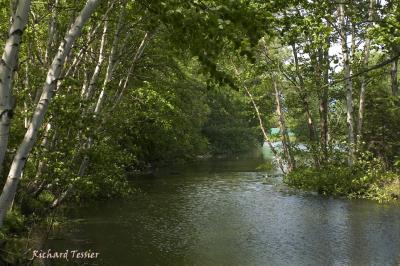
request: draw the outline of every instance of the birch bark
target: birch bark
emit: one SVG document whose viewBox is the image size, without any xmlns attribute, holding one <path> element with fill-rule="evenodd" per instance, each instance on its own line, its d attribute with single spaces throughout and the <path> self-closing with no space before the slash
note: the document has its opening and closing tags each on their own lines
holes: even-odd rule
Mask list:
<svg viewBox="0 0 400 266">
<path fill-rule="evenodd" d="M 350 62 L 350 52 L 347 43 L 347 38 L 345 18 L 345 8 L 343 3 L 340 3 L 338 12 L 339 12 L 340 35 L 343 58 L 343 65 L 345 82 L 346 96 L 347 117 L 348 137 L 348 144 L 349 148 L 348 155 L 348 161 L 349 167 L 353 165 L 355 157 L 355 151 L 354 128 L 353 115 L 352 84 Z"/>
<path fill-rule="evenodd" d="M 97 101 L 95 109 L 93 112 L 94 117 L 100 113 L 100 109 L 103 103 L 105 96 L 105 92 L 108 84 L 111 80 L 116 63 L 117 63 L 115 59 L 117 47 L 120 40 L 120 33 L 122 26 L 123 17 L 124 11 L 124 7 L 122 7 L 119 17 L 118 22 L 114 36 L 112 45 L 108 61 L 108 64 L 105 77 L 100 94 Z M 83 176 L 89 164 L 89 157 L 86 153 L 80 165 L 78 173 L 79 176 Z M 57 199 L 53 202 L 53 207 L 57 205 L 65 198 L 68 193 L 72 188 L 67 188 L 67 194 L 62 193 L 61 200 Z M 90 148 L 93 144 L 93 138 L 91 134 L 87 140 L 85 144 L 85 148 Z"/>
<path fill-rule="evenodd" d="M 250 99 L 259 121 L 259 125 L 261 130 L 262 131 L 265 142 L 267 142 L 268 145 L 274 155 L 275 158 L 283 174 L 285 174 L 286 173 L 282 158 L 280 156 L 273 145 L 268 135 L 264 126 L 262 118 L 257 105 L 254 100 L 253 96 L 252 95 L 246 86 L 244 86 L 245 91 L 247 95 L 248 95 Z"/>
<path fill-rule="evenodd" d="M 101 67 L 103 63 L 105 58 L 104 53 L 104 49 L 108 28 L 108 24 L 107 19 L 104 24 L 104 26 L 100 45 L 99 56 L 98 60 L 91 78 L 89 84 L 89 85 L 85 91 L 83 91 L 83 95 L 84 99 L 90 99 L 92 95 L 97 81 L 100 73 Z"/>
<path fill-rule="evenodd" d="M 93 113 L 95 116 L 100 110 L 100 105 L 101 105 L 105 95 L 105 91 L 106 87 L 111 80 L 112 76 L 116 63 L 115 57 L 119 39 L 120 32 L 122 27 L 122 22 L 124 10 L 124 7 L 122 7 L 120 12 L 117 26 L 113 41 L 112 47 L 110 52 L 106 74 L 102 87 L 100 95 L 97 102 L 96 107 Z M 99 68 L 104 60 L 104 48 L 107 29 L 107 22 L 105 22 L 104 30 L 103 32 L 101 44 L 101 50 L 96 68 L 88 86 L 84 85 L 82 91 L 82 95 L 84 99 L 90 99 L 93 92 L 94 87 L 94 83 L 98 81 Z M 62 192 L 60 196 L 53 201 L 50 208 L 54 208 L 58 206 L 68 195 L 73 189 L 73 184 L 70 184 L 65 191 Z M 89 156 L 85 154 L 79 167 L 78 176 L 83 176 L 89 164 Z M 84 146 L 84 147 L 89 148 L 92 146 L 93 142 L 92 136 L 89 136 Z M 78 133 L 78 140 L 80 137 L 80 133 Z"/>
<path fill-rule="evenodd" d="M 399 85 L 398 82 L 398 59 L 395 59 L 391 64 L 391 81 L 392 95 L 394 96 L 398 96 Z M 398 54 L 397 50 L 395 47 L 393 50 L 393 57 L 397 56 Z"/>
<path fill-rule="evenodd" d="M 118 45 L 118 44 L 120 40 L 120 36 L 122 25 L 124 13 L 124 7 L 122 7 L 120 12 L 117 27 L 114 36 L 112 46 L 109 57 L 108 62 L 107 71 L 106 69 L 106 74 L 102 87 L 94 112 L 95 114 L 99 113 L 105 97 L 105 92 L 107 88 L 109 82 L 111 81 L 115 66 L 117 62 L 115 58 Z"/>
<path fill-rule="evenodd" d="M 15 101 L 12 95 L 12 77 L 17 63 L 20 44 L 22 36 L 27 24 L 31 2 L 30 0 L 19 0 L 16 4 L 16 9 L 9 32 L 8 38 L 6 41 L 4 50 L 0 64 L 0 172 L 2 167 L 8 144 L 10 125 Z"/>
<path fill-rule="evenodd" d="M 86 4 L 66 35 L 60 45 L 57 53 L 48 72 L 41 96 L 34 113 L 29 127 L 14 157 L 7 179 L 0 197 L 0 228 L 3 224 L 4 218 L 11 205 L 16 193 L 18 184 L 21 178 L 22 172 L 28 157 L 36 141 L 37 133 L 42 124 L 50 102 L 51 102 L 57 82 L 60 76 L 66 56 L 68 55 L 74 42 L 81 33 L 83 27 L 101 0 L 88 0 Z"/>
<path fill-rule="evenodd" d="M 290 144 L 290 142 L 287 130 L 284 116 L 282 108 L 281 96 L 282 94 L 280 89 L 279 91 L 276 80 L 274 80 L 273 83 L 275 93 L 276 107 L 276 112 L 277 112 L 281 138 L 283 151 L 285 155 L 288 166 L 288 172 L 291 172 L 295 167 L 295 161 L 291 151 Z"/>
<path fill-rule="evenodd" d="M 357 130 L 357 147 L 360 144 L 362 136 L 362 130 L 364 119 L 365 102 L 366 88 L 366 83 L 367 75 L 365 72 L 361 77 L 361 83 L 359 101 L 358 119 Z M 370 52 L 370 47 L 371 41 L 369 37 L 366 37 L 365 42 L 363 56 L 363 70 L 367 69 L 368 67 L 369 58 Z M 374 1 L 376 0 L 370 0 L 368 20 L 372 21 L 373 17 Z"/>
<path fill-rule="evenodd" d="M 305 91 L 305 86 L 303 77 L 300 72 L 299 66 L 298 55 L 297 50 L 295 44 L 292 45 L 293 54 L 295 62 L 296 75 L 299 81 L 299 85 L 301 90 L 300 94 L 301 100 L 302 100 L 307 117 L 307 123 L 309 131 L 309 137 L 311 141 L 316 140 L 317 136 L 316 130 L 310 110 Z"/>
<path fill-rule="evenodd" d="M 46 48 L 45 53 L 45 62 L 48 63 L 51 49 L 52 48 L 53 40 L 55 33 L 56 27 L 57 9 L 58 4 L 59 0 L 54 0 L 52 8 L 52 14 L 51 19 L 49 25 L 49 31 Z"/>
<path fill-rule="evenodd" d="M 321 93 L 319 110 L 320 114 L 320 132 L 321 130 L 320 139 L 321 145 L 323 153 L 323 160 L 328 161 L 328 148 L 329 128 L 328 113 L 329 109 L 328 105 L 329 95 L 328 89 L 329 79 L 329 37 L 326 40 L 328 47 L 323 49 L 319 51 L 320 57 L 321 72 L 323 76 L 322 80 L 324 84 L 322 87 L 322 91 Z"/>
<path fill-rule="evenodd" d="M 115 108 L 121 100 L 124 93 L 127 87 L 129 79 L 133 72 L 137 62 L 141 57 L 144 51 L 146 46 L 153 34 L 149 32 L 146 32 L 138 48 L 132 61 L 132 63 L 129 69 L 123 85 L 121 90 L 118 95 L 114 104 L 113 108 Z"/>
</svg>

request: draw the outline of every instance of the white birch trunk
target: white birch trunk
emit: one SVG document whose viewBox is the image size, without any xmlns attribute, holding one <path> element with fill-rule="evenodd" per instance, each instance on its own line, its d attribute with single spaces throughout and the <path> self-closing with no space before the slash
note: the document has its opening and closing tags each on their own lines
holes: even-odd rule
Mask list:
<svg viewBox="0 0 400 266">
<path fill-rule="evenodd" d="M 55 35 L 57 12 L 57 8 L 59 0 L 54 0 L 54 1 L 52 9 L 52 16 L 49 25 L 49 36 L 48 36 L 46 48 L 45 53 L 45 62 L 48 63 L 49 59 L 50 52 L 52 47 L 54 35 Z"/>
<path fill-rule="evenodd" d="M 29 119 L 28 117 L 29 107 L 28 100 L 31 101 L 31 97 L 29 97 L 29 99 L 27 100 L 26 98 L 24 101 L 24 128 L 27 129 L 29 125 Z M 26 63 L 25 74 L 25 78 L 24 83 L 26 92 L 27 91 L 29 91 L 29 85 L 30 87 L 29 80 L 29 62 Z"/>
<path fill-rule="evenodd" d="M 263 123 L 262 118 L 257 105 L 254 100 L 252 95 L 246 86 L 244 86 L 245 91 L 246 93 L 249 97 L 252 103 L 253 107 L 256 112 L 257 118 L 258 116 L 259 124 L 260 128 L 263 134 L 264 139 L 267 143 L 271 150 L 283 174 L 285 174 L 286 173 L 285 168 L 283 164 L 282 158 L 281 158 L 276 150 L 272 144 L 270 139 L 266 131 Z"/>
<path fill-rule="evenodd" d="M 315 142 L 319 141 L 318 140 L 317 130 L 316 129 L 310 108 L 307 95 L 305 83 L 299 67 L 299 63 L 297 50 L 295 44 L 292 44 L 292 50 L 294 59 L 296 75 L 299 83 L 299 87 L 295 87 L 298 92 L 303 105 L 303 107 L 307 117 L 307 125 L 309 133 L 310 146 L 310 150 L 313 157 L 314 163 L 318 168 L 320 165 L 320 160 Z"/>
<path fill-rule="evenodd" d="M 99 30 L 102 24 L 103 23 L 98 23 L 93 29 L 89 30 L 87 36 L 88 34 L 87 39 L 85 42 L 85 44 L 79 51 L 72 61 L 72 63 L 62 76 L 67 77 L 68 77 L 71 73 L 74 78 L 75 74 L 79 67 L 81 62 L 84 60 L 87 50 L 89 46 L 96 38 L 97 31 Z M 101 19 L 102 22 L 106 20 L 116 1 L 112 1 L 109 8 L 107 10 L 103 15 Z M 88 89 L 83 87 L 82 90 L 81 95 Z M 58 84 L 62 85 L 62 81 Z"/>
<path fill-rule="evenodd" d="M 146 32 L 138 48 L 132 61 L 131 65 L 129 69 L 122 88 L 121 89 L 120 93 L 119 93 L 115 102 L 113 108 L 115 108 L 121 100 L 124 93 L 127 87 L 129 79 L 133 72 L 137 62 L 141 57 L 143 53 L 148 42 L 152 36 L 154 34 L 147 32 Z"/>
<path fill-rule="evenodd" d="M 12 115 L 14 102 L 12 94 L 12 78 L 14 70 L 16 66 L 22 35 L 25 29 L 28 20 L 31 1 L 29 0 L 21 0 L 17 3 L 15 14 L 9 31 L 9 35 L 6 41 L 4 50 L 0 64 L 0 171 L 1 171 L 8 144 L 10 124 Z"/>
<path fill-rule="evenodd" d="M 399 87 L 398 80 L 398 59 L 395 59 L 391 64 L 391 81 L 392 95 L 396 97 L 397 96 L 398 96 Z M 397 56 L 399 52 L 394 49 L 393 54 L 393 56 Z"/>
<path fill-rule="evenodd" d="M 117 47 L 120 40 L 120 32 L 122 27 L 122 23 L 124 11 L 124 7 L 122 7 L 119 17 L 118 22 L 114 36 L 112 45 L 110 53 L 108 60 L 108 64 L 104 81 L 102 87 L 101 92 L 98 98 L 94 112 L 94 116 L 100 113 L 100 109 L 105 97 L 105 92 L 108 84 L 111 80 L 116 63 L 117 63 L 115 59 Z M 81 163 L 78 174 L 79 176 L 83 176 L 89 164 L 89 159 L 88 155 L 84 155 L 84 157 Z M 85 146 L 89 148 L 93 145 L 93 140 L 92 136 L 89 136 Z M 53 205 L 58 205 L 60 201 L 57 198 L 57 203 L 53 203 Z M 71 191 L 70 187 L 67 191 Z M 65 194 L 62 198 L 66 197 Z"/>
<path fill-rule="evenodd" d="M 66 35 L 59 47 L 58 51 L 48 72 L 45 84 L 44 85 L 41 97 L 32 118 L 31 123 L 16 153 L 11 166 L 7 180 L 0 197 L 0 228 L 3 224 L 4 218 L 11 205 L 16 193 L 18 184 L 27 159 L 35 143 L 38 131 L 42 124 L 50 102 L 52 99 L 56 84 L 60 76 L 65 59 L 69 53 L 74 42 L 81 33 L 83 27 L 101 0 L 88 0 L 85 6 Z"/>
<path fill-rule="evenodd" d="M 13 19 L 16 12 L 18 1 L 19 0 L 10 0 L 10 24 L 12 24 Z"/>
<path fill-rule="evenodd" d="M 350 57 L 350 52 L 347 43 L 347 35 L 345 27 L 345 14 L 344 5 L 342 2 L 339 6 L 339 13 L 340 35 L 342 49 L 343 59 L 343 66 L 345 82 L 346 96 L 347 117 L 348 135 L 348 144 L 349 148 L 348 155 L 348 161 L 349 167 L 353 165 L 355 157 L 355 150 L 354 127 L 353 117 L 352 82 L 351 78 Z"/>
<path fill-rule="evenodd" d="M 281 98 L 281 92 L 278 88 L 276 80 L 274 80 L 273 83 L 275 93 L 276 107 L 276 112 L 277 112 L 281 138 L 282 143 L 283 151 L 285 155 L 288 167 L 288 172 L 291 172 L 295 167 L 295 163 L 294 158 L 291 151 L 290 145 L 290 141 L 289 139 L 284 116 L 282 109 Z"/>
<path fill-rule="evenodd" d="M 107 32 L 108 28 L 108 23 L 106 19 L 104 26 L 100 45 L 99 56 L 98 60 L 91 78 L 88 86 L 86 90 L 84 92 L 83 90 L 83 95 L 84 99 L 89 99 L 92 95 L 93 92 L 100 73 L 101 67 L 104 61 L 105 56 L 104 55 L 104 50 Z"/>
<path fill-rule="evenodd" d="M 362 75 L 361 80 L 361 84 L 359 100 L 358 120 L 357 129 L 357 146 L 359 146 L 361 141 L 362 135 L 362 130 L 364 119 L 365 102 L 366 88 L 366 73 Z M 369 60 L 370 52 L 370 46 L 371 42 L 370 38 L 366 37 L 365 42 L 364 48 L 363 69 L 367 69 Z M 369 16 L 368 20 L 371 21 L 373 18 L 374 0 L 370 0 L 369 11 Z"/>
<path fill-rule="evenodd" d="M 118 44 L 120 40 L 120 34 L 122 26 L 124 10 L 123 6 L 120 12 L 118 22 L 114 36 L 112 46 L 109 57 L 108 62 L 107 71 L 106 69 L 106 74 L 102 87 L 94 112 L 96 114 L 98 114 L 103 103 L 105 96 L 105 92 L 107 88 L 109 82 L 111 81 L 114 69 L 117 62 L 116 62 L 115 58 L 118 45 Z"/>
</svg>

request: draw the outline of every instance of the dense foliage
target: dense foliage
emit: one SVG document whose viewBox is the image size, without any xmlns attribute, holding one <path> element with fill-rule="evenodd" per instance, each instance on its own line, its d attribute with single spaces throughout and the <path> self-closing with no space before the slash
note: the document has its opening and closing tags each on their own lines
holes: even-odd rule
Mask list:
<svg viewBox="0 0 400 266">
<path fill-rule="evenodd" d="M 274 153 L 276 166 L 286 174 L 285 181 L 291 186 L 324 194 L 391 200 L 399 197 L 400 153 L 400 100 L 397 63 L 400 55 L 399 3 L 395 1 L 353 1 L 347 2 L 287 0 L 277 1 L 228 0 L 194 1 L 101 0 L 75 1 L 60 0 L 30 1 L 14 0 L 9 3 L 0 2 L 0 35 L 5 46 L 0 46 L 3 57 L 0 67 L 0 156 L 4 189 L 0 199 L 0 222 L 4 234 L 12 234 L 46 217 L 67 199 L 72 202 L 129 195 L 132 191 L 127 182 L 127 174 L 167 164 L 181 163 L 205 155 L 232 154 L 250 149 L 265 141 Z M 271 135 L 270 128 L 279 128 L 279 134 Z M 278 140 L 282 145 L 274 148 L 274 141 Z"/>
</svg>

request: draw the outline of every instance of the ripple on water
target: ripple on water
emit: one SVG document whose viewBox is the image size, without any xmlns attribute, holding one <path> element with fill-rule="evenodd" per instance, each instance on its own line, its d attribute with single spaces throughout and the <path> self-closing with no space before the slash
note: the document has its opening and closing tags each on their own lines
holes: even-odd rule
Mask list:
<svg viewBox="0 0 400 266">
<path fill-rule="evenodd" d="M 78 210 L 77 217 L 84 218 L 83 222 L 73 223 L 73 228 L 68 233 L 68 239 L 50 241 L 49 246 L 55 248 L 77 246 L 98 250 L 102 255 L 100 265 L 144 265 L 355 265 L 396 265 L 400 251 L 400 208 L 395 206 L 387 206 L 368 201 L 352 201 L 295 194 L 286 190 L 282 192 L 279 178 L 271 177 L 265 185 L 263 173 L 239 170 L 235 171 L 217 171 L 218 167 L 214 165 L 213 170 L 188 172 L 177 175 L 138 179 L 132 183 L 143 192 L 131 201 L 113 201 L 97 206 Z M 76 240 L 84 239 L 89 240 L 83 243 Z"/>
</svg>

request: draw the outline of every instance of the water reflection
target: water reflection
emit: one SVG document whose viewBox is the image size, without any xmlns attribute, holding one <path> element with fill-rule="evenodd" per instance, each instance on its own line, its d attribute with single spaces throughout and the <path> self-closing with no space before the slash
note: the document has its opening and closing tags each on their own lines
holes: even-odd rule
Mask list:
<svg viewBox="0 0 400 266">
<path fill-rule="evenodd" d="M 176 170 L 172 173 L 162 172 L 154 176 L 135 178 L 132 182 L 134 186 L 139 188 L 142 192 L 130 201 L 112 201 L 100 205 L 80 209 L 72 214 L 72 218 L 83 218 L 83 221 L 70 223 L 60 235 L 63 239 L 49 241 L 49 247 L 60 250 L 75 248 L 97 250 L 102 256 L 92 265 L 355 265 L 396 265 L 400 251 L 400 208 L 395 206 L 387 206 L 368 201 L 352 201 L 286 193 L 281 192 L 273 183 L 264 183 L 263 173 L 254 171 L 261 160 L 256 159 L 236 160 L 205 162 L 190 167 Z M 54 265 L 64 265 L 61 261 L 52 261 Z"/>
</svg>

